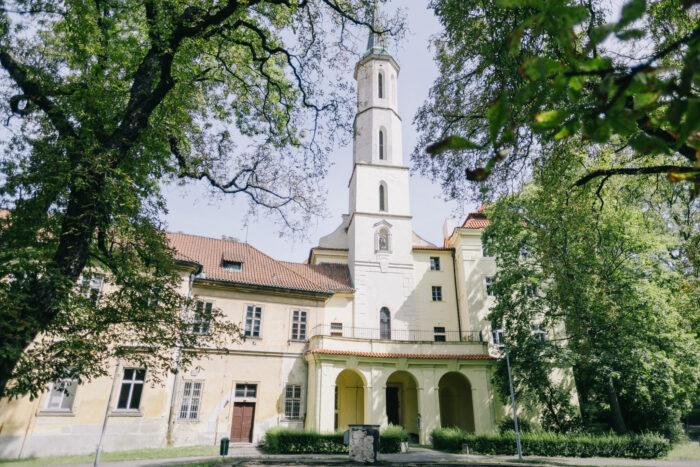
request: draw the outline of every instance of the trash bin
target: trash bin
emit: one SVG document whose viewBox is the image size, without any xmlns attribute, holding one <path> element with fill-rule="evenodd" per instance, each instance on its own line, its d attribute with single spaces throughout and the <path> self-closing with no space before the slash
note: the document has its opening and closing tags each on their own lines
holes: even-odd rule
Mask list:
<svg viewBox="0 0 700 467">
<path fill-rule="evenodd" d="M 224 437 L 220 439 L 220 455 L 223 456 L 228 456 L 230 438 Z"/>
</svg>

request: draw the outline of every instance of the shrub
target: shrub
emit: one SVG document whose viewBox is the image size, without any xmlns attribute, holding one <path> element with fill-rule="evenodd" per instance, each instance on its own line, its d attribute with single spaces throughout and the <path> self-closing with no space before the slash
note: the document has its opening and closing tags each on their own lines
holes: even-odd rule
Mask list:
<svg viewBox="0 0 700 467">
<path fill-rule="evenodd" d="M 390 424 L 387 428 L 380 433 L 380 453 L 396 453 L 401 452 L 401 443 L 409 440 L 409 434 L 404 427 Z"/>
<path fill-rule="evenodd" d="M 546 456 L 591 457 L 657 458 L 666 455 L 670 449 L 670 443 L 659 435 L 649 434 L 619 436 L 610 434 L 606 435 L 589 435 L 583 434 L 571 435 L 548 432 L 527 432 L 521 434 L 521 442 L 524 455 Z M 516 454 L 515 433 L 510 431 L 497 435 L 477 435 L 454 428 L 434 430 L 431 436 L 434 449 L 449 451 L 460 451 L 464 442 L 472 454 L 502 454 L 511 455 Z"/>
<path fill-rule="evenodd" d="M 300 431 L 278 428 L 274 428 L 266 432 L 263 448 L 266 452 L 274 454 L 329 454 L 348 453 L 347 447 L 343 443 L 343 433 L 323 434 L 305 431 Z"/>
<path fill-rule="evenodd" d="M 501 434 L 507 431 L 514 431 L 514 419 L 511 417 L 504 417 L 498 425 L 498 430 Z M 522 418 L 518 418 L 518 425 L 520 433 L 533 431 L 532 427 L 529 421 Z"/>
</svg>

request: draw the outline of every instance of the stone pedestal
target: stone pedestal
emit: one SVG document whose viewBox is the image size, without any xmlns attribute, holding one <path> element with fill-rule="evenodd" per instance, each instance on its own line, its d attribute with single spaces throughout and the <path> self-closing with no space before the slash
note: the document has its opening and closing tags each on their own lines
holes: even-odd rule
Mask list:
<svg viewBox="0 0 700 467">
<path fill-rule="evenodd" d="M 351 459 L 357 462 L 369 463 L 373 463 L 377 461 L 377 455 L 380 449 L 379 430 L 379 425 L 349 425 L 349 433 L 348 448 Z"/>
</svg>

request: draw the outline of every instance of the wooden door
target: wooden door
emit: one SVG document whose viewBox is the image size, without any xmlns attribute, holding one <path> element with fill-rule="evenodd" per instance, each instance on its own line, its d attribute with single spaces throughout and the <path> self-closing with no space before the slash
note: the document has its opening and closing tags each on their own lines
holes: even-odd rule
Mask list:
<svg viewBox="0 0 700 467">
<path fill-rule="evenodd" d="M 234 406 L 233 418 L 231 430 L 231 442 L 252 442 L 252 438 L 254 421 L 255 403 L 236 402 Z"/>
</svg>

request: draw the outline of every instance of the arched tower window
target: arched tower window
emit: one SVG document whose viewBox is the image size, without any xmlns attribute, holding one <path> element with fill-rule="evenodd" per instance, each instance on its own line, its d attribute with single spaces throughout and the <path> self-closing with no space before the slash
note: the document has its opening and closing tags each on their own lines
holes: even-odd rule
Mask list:
<svg viewBox="0 0 700 467">
<path fill-rule="evenodd" d="M 383 306 L 380 311 L 380 339 L 391 339 L 391 321 L 389 309 Z"/>
<path fill-rule="evenodd" d="M 390 236 L 388 228 L 382 228 L 377 232 L 376 237 L 376 251 L 383 251 L 387 252 L 390 251 Z"/>
<path fill-rule="evenodd" d="M 384 84 L 383 73 L 379 72 L 378 75 L 378 98 L 380 98 L 380 99 L 384 97 Z"/>
<path fill-rule="evenodd" d="M 384 161 L 385 157 L 385 151 L 384 136 L 384 132 L 383 130 L 379 130 L 379 159 Z"/>
<path fill-rule="evenodd" d="M 387 190 L 384 183 L 382 182 L 379 186 L 379 210 L 383 212 L 388 210 L 387 209 Z"/>
</svg>

